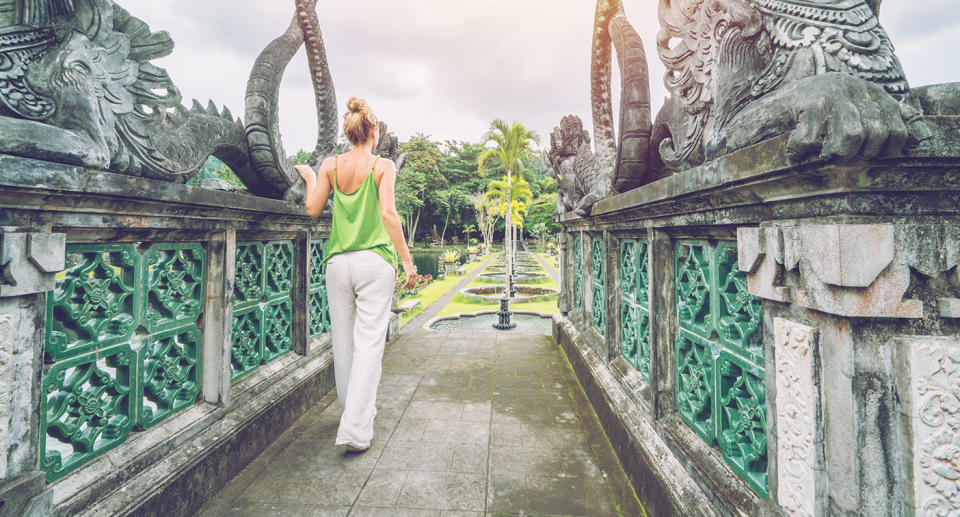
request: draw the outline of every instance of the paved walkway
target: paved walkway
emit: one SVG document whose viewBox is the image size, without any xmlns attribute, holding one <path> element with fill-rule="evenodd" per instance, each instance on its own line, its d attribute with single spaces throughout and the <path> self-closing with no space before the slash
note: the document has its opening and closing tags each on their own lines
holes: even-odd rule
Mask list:
<svg viewBox="0 0 960 517">
<path fill-rule="evenodd" d="M 285 516 L 377 516 L 454 517 L 502 515 L 639 516 L 643 513 L 610 446 L 560 350 L 548 336 L 490 331 L 474 332 L 408 332 L 386 349 L 374 441 L 367 453 L 351 454 L 333 444 L 341 410 L 332 394 L 306 414 L 203 508 L 200 515 Z"/>
<path fill-rule="evenodd" d="M 403 327 L 406 331 L 420 331 L 424 325 L 450 303 L 454 296 L 458 294 L 460 290 L 464 288 L 485 270 L 489 262 L 496 256 L 492 254 L 484 259 L 478 267 L 470 274 L 466 276 L 445 294 L 428 307 L 423 310 L 408 321 Z"/>
<path fill-rule="evenodd" d="M 536 259 L 555 282 L 559 285 L 560 282 L 559 275 L 555 268 L 547 261 L 537 254 L 531 254 Z"/>
</svg>

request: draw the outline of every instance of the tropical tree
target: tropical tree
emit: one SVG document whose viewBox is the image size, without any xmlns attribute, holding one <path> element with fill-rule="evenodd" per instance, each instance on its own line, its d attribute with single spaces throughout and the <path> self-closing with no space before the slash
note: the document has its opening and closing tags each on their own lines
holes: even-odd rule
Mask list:
<svg viewBox="0 0 960 517">
<path fill-rule="evenodd" d="M 461 231 L 465 236 L 465 241 L 470 245 L 470 235 L 477 230 L 475 224 L 467 224 L 462 227 Z M 472 198 L 468 200 L 472 203 Z"/>
<path fill-rule="evenodd" d="M 474 211 L 474 213 L 484 245 L 484 254 L 488 253 L 491 247 L 493 240 L 493 232 L 498 218 L 496 209 L 483 193 L 476 192 L 470 197 L 471 205 Z"/>
<path fill-rule="evenodd" d="M 442 179 L 439 172 L 439 164 L 442 156 L 436 144 L 430 141 L 428 136 L 417 134 L 408 142 L 401 146 L 401 151 L 408 154 L 402 170 L 398 176 L 396 191 L 396 199 L 398 212 L 404 219 L 407 228 L 409 245 L 413 244 L 420 218 L 427 199 L 427 192 L 432 190 Z"/>
<path fill-rule="evenodd" d="M 469 204 L 468 195 L 456 187 L 439 192 L 437 196 L 437 204 L 445 212 L 443 228 L 440 237 L 441 246 L 443 246 L 445 235 L 451 215 L 455 217 L 455 222 L 459 222 L 461 211 Z"/>
<path fill-rule="evenodd" d="M 502 180 L 494 180 L 489 183 L 485 196 L 490 201 L 495 205 L 497 212 L 500 217 L 505 217 L 507 203 L 510 202 L 512 207 L 515 202 L 523 203 L 524 208 L 532 201 L 534 197 L 527 181 L 521 177 L 518 177 L 513 180 L 509 195 L 507 194 L 508 186 L 508 181 L 505 176 Z"/>
<path fill-rule="evenodd" d="M 507 236 L 512 228 L 512 194 L 513 175 L 521 170 L 522 160 L 532 154 L 534 144 L 539 142 L 539 138 L 535 131 L 526 128 L 518 122 L 508 125 L 503 119 L 497 119 L 492 122 L 488 131 L 484 136 L 484 145 L 488 147 L 478 157 L 479 172 L 483 173 L 496 165 L 500 167 L 506 172 L 506 183 L 501 190 L 506 192 L 505 201 L 503 205 L 506 216 L 505 227 L 505 249 L 507 257 L 507 271 L 513 273 L 513 242 Z M 505 285 L 505 297 L 510 295 Z"/>
</svg>

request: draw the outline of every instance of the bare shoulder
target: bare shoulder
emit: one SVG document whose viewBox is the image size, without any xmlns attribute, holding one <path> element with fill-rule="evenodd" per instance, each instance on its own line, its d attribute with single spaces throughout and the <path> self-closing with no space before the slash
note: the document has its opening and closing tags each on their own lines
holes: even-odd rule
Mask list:
<svg viewBox="0 0 960 517">
<path fill-rule="evenodd" d="M 396 174 L 396 166 L 393 160 L 386 158 L 381 157 L 376 163 L 374 170 L 376 174 L 376 178 L 378 182 L 387 174 Z"/>
<path fill-rule="evenodd" d="M 335 166 L 336 160 L 336 156 L 331 156 L 326 158 L 325 158 L 321 164 L 320 169 L 322 171 L 333 170 Z"/>
</svg>

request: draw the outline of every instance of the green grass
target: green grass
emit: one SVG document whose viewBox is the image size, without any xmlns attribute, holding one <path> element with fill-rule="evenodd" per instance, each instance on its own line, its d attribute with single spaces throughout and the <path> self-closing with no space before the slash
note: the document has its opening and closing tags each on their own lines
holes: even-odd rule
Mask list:
<svg viewBox="0 0 960 517">
<path fill-rule="evenodd" d="M 409 313 L 402 316 L 401 325 L 405 324 L 415 316 L 434 303 L 450 290 L 466 276 L 470 274 L 480 266 L 481 262 L 470 262 L 465 265 L 466 271 L 465 275 L 461 276 L 449 275 L 444 279 L 435 281 L 425 288 L 416 296 L 410 297 L 404 299 L 421 298 L 421 304 Z"/>
</svg>

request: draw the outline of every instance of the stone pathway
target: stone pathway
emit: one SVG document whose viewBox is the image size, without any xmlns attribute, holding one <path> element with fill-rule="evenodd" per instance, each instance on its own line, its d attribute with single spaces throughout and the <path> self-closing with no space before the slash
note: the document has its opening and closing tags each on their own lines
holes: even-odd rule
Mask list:
<svg viewBox="0 0 960 517">
<path fill-rule="evenodd" d="M 350 454 L 333 444 L 341 411 L 332 394 L 305 415 L 202 509 L 201 516 L 378 516 L 455 517 L 500 515 L 635 516 L 644 515 L 608 442 L 560 350 L 548 336 L 484 331 L 420 333 L 408 332 L 388 347 L 384 357 L 374 443 L 366 453 Z"/>
<path fill-rule="evenodd" d="M 420 331 L 425 324 L 439 313 L 443 308 L 447 306 L 456 294 L 482 273 L 490 261 L 494 258 L 493 254 L 484 259 L 481 263 L 472 273 L 466 276 L 445 294 L 428 307 L 409 320 L 403 327 L 406 330 Z"/>
<path fill-rule="evenodd" d="M 531 254 L 541 265 L 544 269 L 559 286 L 560 281 L 558 273 L 554 267 L 537 254 Z"/>
</svg>

